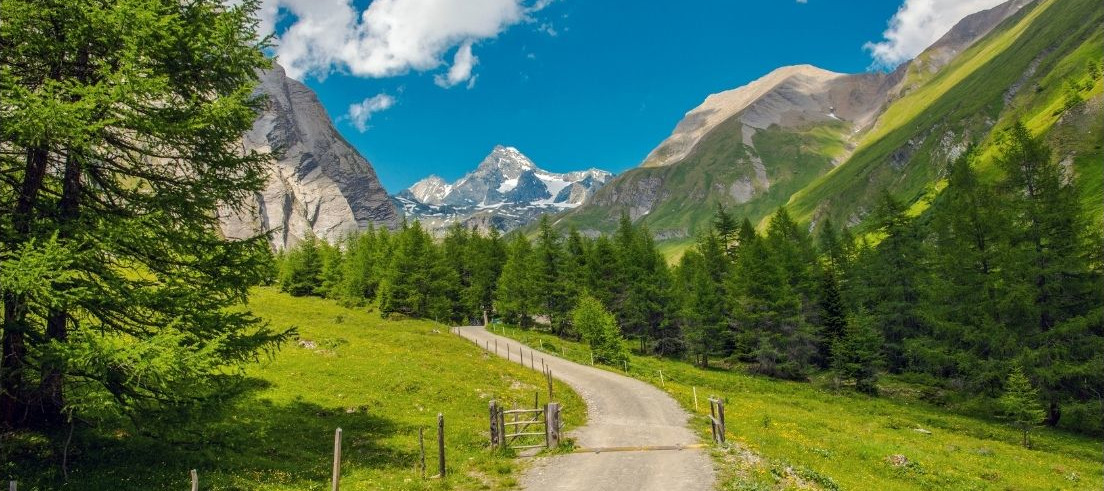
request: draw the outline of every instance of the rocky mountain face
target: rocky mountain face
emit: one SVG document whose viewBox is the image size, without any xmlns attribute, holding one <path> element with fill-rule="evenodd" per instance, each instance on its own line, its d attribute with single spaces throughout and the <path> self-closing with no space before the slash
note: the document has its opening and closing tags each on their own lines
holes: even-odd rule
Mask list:
<svg viewBox="0 0 1104 491">
<path fill-rule="evenodd" d="M 563 173 L 553 173 L 539 168 L 529 158 L 513 147 L 496 146 L 477 168 L 454 183 L 448 183 L 436 175 L 427 177 L 394 197 L 395 202 L 403 211 L 408 220 L 418 219 L 429 230 L 441 233 L 454 223 L 506 231 L 525 225 L 545 214 L 571 209 L 581 205 L 612 177 L 611 173 L 597 169 Z"/>
<path fill-rule="evenodd" d="M 273 69 L 261 73 L 257 91 L 267 96 L 267 106 L 243 138 L 244 151 L 274 152 L 278 155 L 272 162 L 267 187 L 253 197 L 251 205 L 241 210 L 220 210 L 223 233 L 228 238 L 241 238 L 271 231 L 271 245 L 278 250 L 291 247 L 309 235 L 332 241 L 371 225 L 395 227 L 401 218 L 369 163 L 334 128 L 328 115 L 314 93 L 303 84 L 287 77 L 281 67 L 274 65 Z"/>
<path fill-rule="evenodd" d="M 757 222 L 787 203 L 800 199 L 827 179 L 841 179 L 853 184 L 851 191 L 842 195 L 826 188 L 812 209 L 800 210 L 799 218 L 813 222 L 830 215 L 842 222 L 856 223 L 867 213 L 867 198 L 887 186 L 895 191 L 915 193 L 931 183 L 939 169 L 972 141 L 987 133 L 998 119 L 992 108 L 962 116 L 964 127 L 933 129 L 933 125 L 946 124 L 945 113 L 923 112 L 934 100 L 935 91 L 947 90 L 947 74 L 960 68 L 978 70 L 969 62 L 982 51 L 979 45 L 1005 43 L 996 39 L 1030 11 L 1080 0 L 1049 0 L 1043 8 L 1027 0 L 1012 0 L 1002 5 L 967 17 L 915 59 L 890 73 L 839 74 L 808 65 L 782 67 L 743 87 L 708 96 L 702 104 L 688 112 L 668 137 L 650 152 L 639 167 L 619 175 L 582 206 L 567 213 L 558 223 L 592 233 L 612 231 L 621 212 L 648 225 L 658 239 L 687 241 L 707 227 L 718 203 L 736 215 Z M 876 180 L 866 175 L 869 166 L 883 166 L 890 171 L 878 171 Z M 938 147 L 934 160 L 919 151 L 923 146 Z M 968 100 L 973 88 L 961 88 L 959 96 Z M 1045 50 L 1034 50 L 1026 60 L 1043 55 Z M 1018 67 L 1026 52 L 1014 53 Z M 1006 45 L 990 47 L 990 51 L 1005 51 Z"/>
</svg>

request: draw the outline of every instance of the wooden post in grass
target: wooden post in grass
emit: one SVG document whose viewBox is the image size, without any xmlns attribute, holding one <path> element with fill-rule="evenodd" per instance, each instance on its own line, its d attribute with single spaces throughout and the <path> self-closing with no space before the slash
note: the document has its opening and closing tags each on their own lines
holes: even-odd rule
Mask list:
<svg viewBox="0 0 1104 491">
<path fill-rule="evenodd" d="M 341 447 L 342 443 L 342 428 L 337 428 L 335 432 L 334 443 L 334 451 L 332 475 L 332 491 L 339 491 L 340 485 L 340 475 L 341 455 L 342 451 Z"/>
<path fill-rule="evenodd" d="M 661 383 L 661 388 L 665 388 L 664 376 L 661 370 L 659 370 L 659 376 Z"/>
<path fill-rule="evenodd" d="M 439 470 L 439 474 L 442 479 L 446 476 L 445 444 L 444 431 L 445 426 L 443 414 L 439 413 L 438 416 L 438 458 L 439 462 L 438 466 Z"/>
<path fill-rule="evenodd" d="M 199 491 L 199 484 L 197 470 L 193 468 L 190 472 L 191 486 L 191 491 Z"/>
<path fill-rule="evenodd" d="M 547 381 L 548 389 L 549 394 L 548 399 L 550 402 L 553 398 L 553 381 L 551 367 L 547 368 L 545 373 Z"/>
<path fill-rule="evenodd" d="M 494 341 L 495 354 L 497 357 L 498 353 L 498 344 L 497 337 Z"/>
<path fill-rule="evenodd" d="M 539 349 L 543 351 L 543 340 L 539 338 L 538 341 L 539 345 Z"/>
<path fill-rule="evenodd" d="M 534 354 L 532 350 L 530 350 L 530 357 L 531 369 L 534 369 L 535 371 L 535 358 Z"/>
<path fill-rule="evenodd" d="M 489 432 L 492 449 L 498 447 L 499 443 L 499 439 L 497 421 L 497 415 L 498 409 L 496 400 L 491 400 L 489 404 L 489 424 L 490 428 Z"/>
<path fill-rule="evenodd" d="M 694 407 L 695 411 L 698 410 L 698 399 L 696 390 L 696 386 L 692 387 L 693 393 L 693 399 Z"/>
<path fill-rule="evenodd" d="M 547 448 L 554 448 L 559 445 L 560 435 L 560 409 L 558 403 L 550 402 L 545 407 L 544 416 L 545 414 L 546 438 L 546 444 Z"/>
<path fill-rule="evenodd" d="M 426 460 L 425 456 L 424 433 L 424 427 L 420 425 L 419 430 L 419 466 L 420 476 L 423 481 L 426 477 Z M 491 404 L 494 404 L 493 400 Z"/>
<path fill-rule="evenodd" d="M 720 444 L 724 444 L 726 439 L 726 432 L 725 409 L 725 403 L 723 399 L 718 399 L 719 427 Z"/>
</svg>

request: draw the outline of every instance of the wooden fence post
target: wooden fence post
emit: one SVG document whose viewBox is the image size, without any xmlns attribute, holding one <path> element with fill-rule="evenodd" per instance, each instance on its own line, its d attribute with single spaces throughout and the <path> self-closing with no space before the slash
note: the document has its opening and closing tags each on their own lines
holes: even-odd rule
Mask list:
<svg viewBox="0 0 1104 491">
<path fill-rule="evenodd" d="M 709 399 L 710 407 L 710 413 L 711 429 L 714 442 L 716 443 L 718 442 L 717 431 L 717 422 L 716 417 L 715 404 L 714 400 L 711 396 Z"/>
<path fill-rule="evenodd" d="M 495 353 L 496 357 L 498 354 L 498 342 L 497 337 L 494 341 L 494 345 Z"/>
<path fill-rule="evenodd" d="M 548 390 L 549 394 L 548 399 L 550 402 L 553 398 L 553 386 L 554 386 L 553 382 L 552 371 L 550 367 L 546 369 L 546 377 L 548 386 Z"/>
<path fill-rule="evenodd" d="M 193 468 L 190 472 L 191 486 L 191 491 L 199 491 L 199 484 L 197 470 Z"/>
<path fill-rule="evenodd" d="M 719 432 L 720 439 L 719 443 L 724 444 L 725 440 L 726 427 L 725 416 L 724 399 L 718 399 L 718 405 L 719 421 L 720 425 Z"/>
<path fill-rule="evenodd" d="M 499 436 L 497 430 L 497 412 L 498 412 L 496 400 L 491 400 L 489 404 L 489 413 L 490 435 L 491 444 L 492 448 L 497 448 L 499 444 Z"/>
<path fill-rule="evenodd" d="M 337 428 L 335 432 L 334 443 L 334 451 L 332 475 L 332 491 L 339 491 L 340 485 L 340 473 L 342 446 L 342 428 Z"/>
<path fill-rule="evenodd" d="M 693 398 L 694 408 L 696 412 L 698 409 L 698 399 L 696 390 L 696 386 L 692 387 L 693 391 Z"/>
<path fill-rule="evenodd" d="M 424 426 L 419 426 L 419 467 L 421 479 L 425 480 L 426 476 L 426 461 L 425 456 L 424 433 Z"/>
<path fill-rule="evenodd" d="M 497 412 L 496 419 L 498 426 L 498 433 L 500 437 L 500 442 L 503 447 L 507 447 L 508 443 L 506 438 L 505 419 L 505 410 L 503 406 L 499 406 Z"/>
<path fill-rule="evenodd" d="M 560 408 L 558 403 L 550 402 L 545 407 L 544 414 L 545 418 L 546 440 L 546 448 L 554 448 L 558 446 L 560 441 Z"/>
<path fill-rule="evenodd" d="M 659 376 L 661 383 L 661 388 L 665 388 L 664 376 L 661 370 L 659 370 Z"/>
<path fill-rule="evenodd" d="M 439 474 L 442 479 L 446 476 L 445 445 L 444 430 L 445 426 L 443 414 L 439 413 L 438 416 L 438 444 Z"/>
</svg>

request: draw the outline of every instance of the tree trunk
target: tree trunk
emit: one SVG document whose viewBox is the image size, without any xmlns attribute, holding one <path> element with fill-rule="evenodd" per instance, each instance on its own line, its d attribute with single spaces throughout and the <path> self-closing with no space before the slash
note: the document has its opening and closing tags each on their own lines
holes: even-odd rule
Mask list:
<svg viewBox="0 0 1104 491">
<path fill-rule="evenodd" d="M 0 356 L 0 417 L 3 425 L 11 428 L 22 427 L 25 420 L 25 392 L 23 370 L 25 364 L 26 348 L 24 342 L 25 333 L 27 329 L 26 320 L 27 301 L 24 295 L 15 292 L 3 291 L 4 311 L 2 345 Z M 29 237 L 38 199 L 38 194 L 43 184 L 49 154 L 44 146 L 27 149 L 26 165 L 20 190 L 12 216 L 12 223 L 15 237 L 10 246 L 14 248 L 26 241 Z"/>
<path fill-rule="evenodd" d="M 62 196 L 59 204 L 58 221 L 58 238 L 64 240 L 70 239 L 73 235 L 73 228 L 80 212 L 80 198 L 82 191 L 81 177 L 82 173 L 81 156 L 78 151 L 71 149 L 67 157 L 63 180 Z M 41 382 L 35 398 L 39 405 L 43 422 L 50 425 L 64 424 L 63 411 L 64 403 L 62 366 L 45 362 L 42 367 Z M 46 341 L 66 342 L 68 333 L 66 327 L 70 317 L 66 307 L 50 308 L 46 324 Z"/>
</svg>

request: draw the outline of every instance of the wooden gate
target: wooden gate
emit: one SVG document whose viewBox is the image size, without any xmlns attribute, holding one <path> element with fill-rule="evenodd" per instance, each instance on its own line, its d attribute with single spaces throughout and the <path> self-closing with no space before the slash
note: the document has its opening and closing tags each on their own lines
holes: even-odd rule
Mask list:
<svg viewBox="0 0 1104 491">
<path fill-rule="evenodd" d="M 549 403 L 541 407 L 530 409 L 513 409 L 507 410 L 499 406 L 496 401 L 491 400 L 489 409 L 490 425 L 490 439 L 493 448 L 501 448 L 525 449 L 534 448 L 552 448 L 559 445 L 560 433 L 563 424 L 560 415 L 560 407 L 558 403 Z"/>
</svg>

